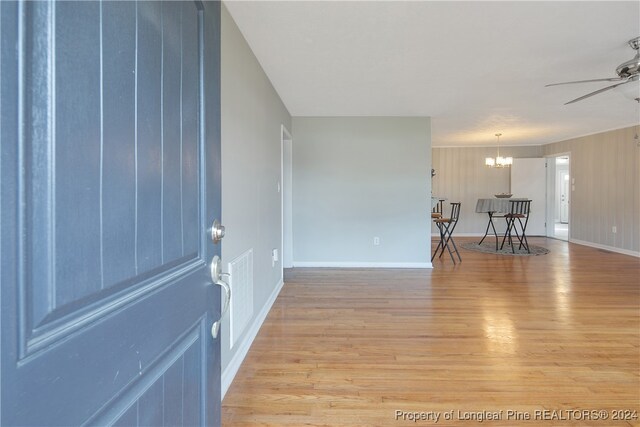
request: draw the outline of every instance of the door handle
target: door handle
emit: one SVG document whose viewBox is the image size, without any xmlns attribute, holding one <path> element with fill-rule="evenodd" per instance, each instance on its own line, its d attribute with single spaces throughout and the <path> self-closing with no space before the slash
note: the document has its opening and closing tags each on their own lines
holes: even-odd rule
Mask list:
<svg viewBox="0 0 640 427">
<path fill-rule="evenodd" d="M 210 229 L 210 237 L 214 244 L 218 243 L 224 238 L 225 234 L 225 228 L 216 218 L 212 224 L 211 228 Z"/>
<path fill-rule="evenodd" d="M 229 276 L 229 273 L 222 273 L 221 268 L 221 260 L 219 256 L 215 255 L 212 260 L 210 267 L 210 275 L 213 284 L 223 287 L 225 297 L 224 300 L 223 307 L 220 314 L 220 318 L 213 323 L 211 330 L 212 338 L 217 339 L 222 319 L 228 310 L 230 304 L 231 294 L 231 289 L 228 283 L 223 280 L 221 276 Z"/>
</svg>

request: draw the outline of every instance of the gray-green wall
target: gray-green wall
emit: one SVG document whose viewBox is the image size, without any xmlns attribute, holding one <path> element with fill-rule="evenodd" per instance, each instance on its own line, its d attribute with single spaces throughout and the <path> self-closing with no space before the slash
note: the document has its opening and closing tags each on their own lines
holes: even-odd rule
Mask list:
<svg viewBox="0 0 640 427">
<path fill-rule="evenodd" d="M 640 131 L 639 127 L 635 126 L 549 144 L 543 146 L 543 154 L 547 156 L 562 153 L 570 153 L 570 173 L 575 182 L 575 190 L 571 192 L 570 222 L 570 240 L 626 251 L 640 256 L 640 142 L 635 137 Z M 617 228 L 617 233 L 612 232 L 613 225 Z"/>
<path fill-rule="evenodd" d="M 237 344 L 230 351 L 229 319 L 227 315 L 221 326 L 222 346 L 223 393 L 245 355 L 241 352 L 246 351 L 262 321 L 261 316 L 265 315 L 280 285 L 282 264 L 278 262 L 272 267 L 271 254 L 272 248 L 278 248 L 281 254 L 281 201 L 277 186 L 280 179 L 281 157 L 281 124 L 291 129 L 291 117 L 227 10 L 223 4 L 221 22 L 221 88 L 222 176 L 222 222 L 227 228 L 227 234 L 222 243 L 222 258 L 225 272 L 226 263 L 253 248 L 254 272 L 253 301 L 253 317 Z"/>
<path fill-rule="evenodd" d="M 430 198 L 431 131 L 429 118 L 384 117 L 293 117 L 293 214 L 294 266 L 365 266 L 428 267 L 430 260 Z M 380 237 L 380 246 L 373 245 L 374 237 Z"/>
</svg>

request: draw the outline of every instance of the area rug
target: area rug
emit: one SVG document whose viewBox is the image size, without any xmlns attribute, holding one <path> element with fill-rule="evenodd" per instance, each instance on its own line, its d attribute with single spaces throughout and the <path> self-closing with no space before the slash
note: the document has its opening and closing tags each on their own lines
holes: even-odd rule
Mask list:
<svg viewBox="0 0 640 427">
<path fill-rule="evenodd" d="M 525 248 L 518 249 L 519 243 L 516 243 L 515 249 L 515 253 L 513 253 L 511 247 L 505 243 L 504 247 L 496 252 L 495 247 L 495 241 L 486 242 L 486 241 L 480 245 L 476 242 L 463 243 L 461 246 L 465 249 L 491 254 L 524 256 L 534 256 L 547 254 L 551 251 L 543 247 L 530 244 L 529 247 L 531 253 L 528 253 Z"/>
</svg>

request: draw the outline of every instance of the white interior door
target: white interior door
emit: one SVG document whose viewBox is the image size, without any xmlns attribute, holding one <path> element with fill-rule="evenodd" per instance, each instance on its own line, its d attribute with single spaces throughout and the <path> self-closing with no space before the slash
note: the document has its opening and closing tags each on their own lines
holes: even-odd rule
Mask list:
<svg viewBox="0 0 640 427">
<path fill-rule="evenodd" d="M 561 171 L 560 174 L 560 222 L 566 225 L 569 221 L 569 179 L 570 179 L 568 171 Z"/>
<path fill-rule="evenodd" d="M 547 182 L 546 185 L 547 192 L 546 197 L 546 223 L 550 225 L 546 229 L 546 236 L 549 237 L 555 238 L 555 226 L 556 218 L 559 218 L 559 213 L 556 212 L 556 206 L 560 203 L 556 201 L 559 190 L 556 183 L 558 179 L 556 171 L 556 157 L 551 157 L 546 159 L 547 170 L 546 177 Z"/>
<path fill-rule="evenodd" d="M 514 198 L 527 198 L 532 200 L 531 206 L 531 210 L 527 227 L 527 234 L 531 236 L 535 235 L 546 236 L 545 222 L 546 210 L 546 159 L 542 158 L 522 158 L 520 159 L 513 159 L 513 164 L 511 167 L 511 192 Z"/>
</svg>

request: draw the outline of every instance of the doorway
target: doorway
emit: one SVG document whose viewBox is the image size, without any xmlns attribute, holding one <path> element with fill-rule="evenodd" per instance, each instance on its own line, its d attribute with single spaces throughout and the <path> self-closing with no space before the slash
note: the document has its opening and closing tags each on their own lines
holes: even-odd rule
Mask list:
<svg viewBox="0 0 640 427">
<path fill-rule="evenodd" d="M 571 194 L 573 183 L 573 179 L 570 172 L 570 155 L 565 153 L 548 158 L 547 175 L 548 175 L 547 200 L 547 222 L 550 226 L 547 229 L 547 236 L 565 241 L 569 241 L 570 231 L 570 216 Z"/>
<path fill-rule="evenodd" d="M 282 244 L 282 263 L 283 269 L 293 267 L 293 229 L 292 225 L 293 205 L 292 201 L 293 179 L 293 173 L 292 169 L 293 157 L 292 137 L 290 133 L 283 124 L 281 127 L 281 180 L 282 184 L 281 199 Z"/>
</svg>

